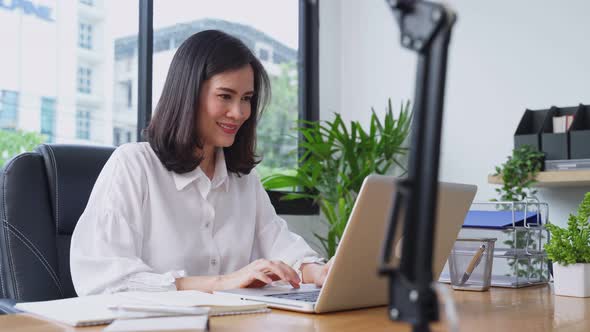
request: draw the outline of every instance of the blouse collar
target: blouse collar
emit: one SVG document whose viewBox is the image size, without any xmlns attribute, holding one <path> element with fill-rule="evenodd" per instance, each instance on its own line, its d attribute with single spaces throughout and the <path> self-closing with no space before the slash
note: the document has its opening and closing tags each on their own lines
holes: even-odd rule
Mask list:
<svg viewBox="0 0 590 332">
<path fill-rule="evenodd" d="M 228 182 L 228 176 L 224 153 L 222 148 L 217 148 L 216 153 L 216 161 L 214 175 L 211 184 L 211 188 L 214 189 L 223 185 L 223 190 L 227 192 L 229 183 Z M 173 171 L 173 176 L 176 187 L 177 190 L 181 191 L 188 185 L 193 182 L 198 180 L 199 182 L 206 180 L 205 182 L 209 182 L 207 176 L 202 170 L 200 165 L 193 170 L 187 173 L 179 174 Z"/>
</svg>

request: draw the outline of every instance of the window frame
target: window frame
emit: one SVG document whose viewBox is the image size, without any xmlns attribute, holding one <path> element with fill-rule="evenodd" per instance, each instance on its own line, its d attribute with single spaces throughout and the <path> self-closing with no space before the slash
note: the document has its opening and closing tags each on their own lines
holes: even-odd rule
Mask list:
<svg viewBox="0 0 590 332">
<path fill-rule="evenodd" d="M 88 22 L 82 21 L 78 21 L 78 47 L 87 50 L 93 50 L 93 24 Z"/>
<path fill-rule="evenodd" d="M 298 73 L 299 77 L 298 84 L 299 91 L 298 106 L 300 119 L 310 121 L 319 121 L 319 0 L 299 0 L 299 47 L 298 56 L 299 64 Z M 138 58 L 138 110 L 137 133 L 138 142 L 144 140 L 142 133 L 149 123 L 152 115 L 152 95 L 153 55 L 153 0 L 139 0 Z M 270 199 L 278 214 L 295 215 L 319 215 L 319 207 L 311 199 L 304 199 L 292 201 L 286 201 L 280 200 L 287 192 L 268 191 Z M 303 136 L 299 135 L 299 141 L 303 140 Z"/>
<path fill-rule="evenodd" d="M 77 71 L 77 92 L 83 94 L 88 95 L 92 95 L 92 81 L 93 69 L 89 65 L 83 64 L 78 64 Z"/>
<path fill-rule="evenodd" d="M 76 139 L 85 140 L 91 140 L 91 129 L 92 111 L 90 108 L 82 107 L 78 107 L 76 110 L 76 126 L 75 130 L 77 135 L 75 135 Z"/>
</svg>

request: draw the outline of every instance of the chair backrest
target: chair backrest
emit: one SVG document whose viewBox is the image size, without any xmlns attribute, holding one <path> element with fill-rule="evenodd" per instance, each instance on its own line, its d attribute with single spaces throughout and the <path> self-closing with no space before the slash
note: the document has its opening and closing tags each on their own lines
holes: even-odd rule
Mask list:
<svg viewBox="0 0 590 332">
<path fill-rule="evenodd" d="M 71 236 L 77 221 L 84 210 L 94 184 L 102 168 L 114 150 L 114 147 L 106 147 L 52 144 L 39 146 L 34 152 L 20 154 L 9 161 L 0 172 L 0 216 L 2 224 L 0 228 L 0 298 L 10 298 L 19 301 L 34 301 L 55 299 L 76 296 L 71 279 L 69 265 L 69 252 Z"/>
</svg>

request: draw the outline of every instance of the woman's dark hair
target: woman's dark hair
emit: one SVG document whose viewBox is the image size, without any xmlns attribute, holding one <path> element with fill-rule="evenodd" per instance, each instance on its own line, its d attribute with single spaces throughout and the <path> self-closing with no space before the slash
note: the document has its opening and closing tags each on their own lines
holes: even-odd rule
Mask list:
<svg viewBox="0 0 590 332">
<path fill-rule="evenodd" d="M 204 158 L 195 154 L 197 149 L 203 147 L 197 128 L 197 112 L 199 112 L 199 98 L 204 82 L 219 73 L 240 69 L 247 65 L 252 67 L 254 74 L 254 85 L 255 93 L 251 101 L 252 114 L 241 126 L 232 145 L 223 149 L 228 171 L 238 174 L 248 174 L 259 161 L 255 153 L 256 143 L 256 120 L 266 106 L 270 97 L 270 84 L 268 76 L 262 65 L 247 46 L 240 40 L 223 32 L 215 30 L 206 30 L 193 35 L 183 42 L 176 52 L 171 63 L 161 96 L 155 110 L 155 114 L 144 133 L 152 148 L 168 170 L 178 173 L 185 173 L 194 170 Z"/>
</svg>

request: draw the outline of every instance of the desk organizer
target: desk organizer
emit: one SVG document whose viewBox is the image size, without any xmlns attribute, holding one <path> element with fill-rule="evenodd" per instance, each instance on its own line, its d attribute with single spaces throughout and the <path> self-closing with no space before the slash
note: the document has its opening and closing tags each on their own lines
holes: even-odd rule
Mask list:
<svg viewBox="0 0 590 332">
<path fill-rule="evenodd" d="M 487 215 L 487 219 L 478 224 L 478 220 L 469 222 L 469 214 L 459 236 L 464 238 L 481 237 L 497 238 L 493 255 L 491 286 L 515 288 L 548 283 L 549 279 L 549 263 L 544 250 L 544 244 L 549 240 L 549 234 L 545 227 L 548 217 L 548 204 L 535 201 L 526 201 L 522 202 L 474 202 L 471 207 L 470 214 L 474 213 L 482 215 Z"/>
<path fill-rule="evenodd" d="M 590 106 L 580 104 L 569 132 L 570 136 L 570 159 L 590 159 L 590 147 L 588 143 L 590 140 Z"/>
<path fill-rule="evenodd" d="M 545 153 L 545 160 L 559 160 L 570 159 L 569 148 L 570 141 L 569 138 L 569 130 L 563 133 L 554 133 L 552 117 L 557 116 L 574 115 L 574 120 L 577 115 L 578 107 L 567 107 L 561 108 L 552 106 L 548 114 L 550 121 L 546 122 L 542 131 L 541 140 L 542 149 L 541 151 Z"/>
<path fill-rule="evenodd" d="M 525 110 L 516 130 L 514 137 L 514 147 L 517 148 L 523 145 L 531 145 L 538 151 L 544 152 L 546 160 L 590 159 L 590 145 L 586 143 L 590 140 L 590 106 L 579 104 L 578 106 L 568 107 L 560 107 L 552 106 L 551 108 L 542 110 Z M 573 115 L 574 119 L 569 129 L 564 133 L 553 133 L 553 116 Z"/>
<path fill-rule="evenodd" d="M 520 121 L 514 136 L 514 147 L 517 148 L 523 145 L 530 145 L 538 151 L 542 151 L 541 134 L 544 127 L 548 126 L 548 123 L 552 121 L 549 115 L 549 110 L 531 110 L 527 109 L 524 113 Z"/>
</svg>

